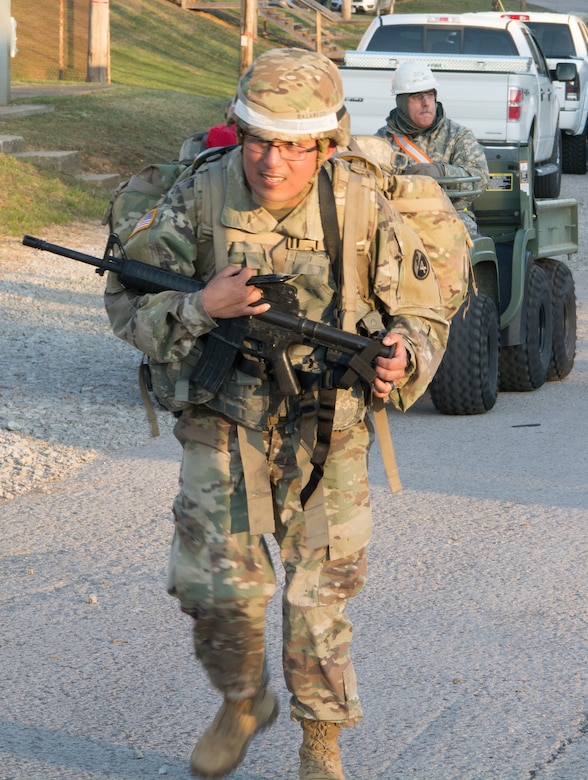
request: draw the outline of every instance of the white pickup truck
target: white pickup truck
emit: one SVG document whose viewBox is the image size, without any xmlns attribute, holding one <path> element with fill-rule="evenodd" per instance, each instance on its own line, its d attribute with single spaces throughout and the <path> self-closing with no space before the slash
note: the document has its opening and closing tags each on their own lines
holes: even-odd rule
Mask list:
<svg viewBox="0 0 588 780">
<path fill-rule="evenodd" d="M 562 134 L 562 168 L 564 173 L 585 174 L 587 169 L 588 97 L 588 29 L 585 23 L 577 16 L 560 13 L 536 12 L 507 12 L 501 15 L 524 22 L 533 32 L 545 56 L 556 88 L 560 106 L 559 124 Z M 568 62 L 573 64 L 576 70 L 575 77 L 565 82 L 556 81 L 556 69 L 559 62 Z"/>
<path fill-rule="evenodd" d="M 487 145 L 528 143 L 533 152 L 536 197 L 555 198 L 560 192 L 562 164 L 559 118 L 560 106 L 546 60 L 531 31 L 520 21 L 493 15 L 472 14 L 395 14 L 375 17 L 363 36 L 356 51 L 346 51 L 343 65 L 340 69 L 353 135 L 375 134 L 385 123 L 386 117 L 395 104 L 391 91 L 392 73 L 402 61 L 413 59 L 424 62 L 430 67 L 440 85 L 439 96 L 449 118 L 471 129 L 482 144 Z M 573 75 L 569 63 L 557 66 L 558 80 L 571 79 Z"/>
</svg>

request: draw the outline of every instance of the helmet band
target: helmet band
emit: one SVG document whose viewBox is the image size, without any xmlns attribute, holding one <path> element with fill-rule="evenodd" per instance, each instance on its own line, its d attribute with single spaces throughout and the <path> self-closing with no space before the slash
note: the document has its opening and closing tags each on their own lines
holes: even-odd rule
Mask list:
<svg viewBox="0 0 588 780">
<path fill-rule="evenodd" d="M 237 99 L 232 109 L 234 115 L 251 127 L 257 127 L 261 130 L 274 132 L 281 134 L 296 136 L 303 135 L 313 135 L 337 129 L 340 111 L 334 111 L 326 115 L 306 118 L 288 118 L 280 119 L 274 114 L 270 116 L 265 115 L 246 105 L 241 99 Z"/>
</svg>

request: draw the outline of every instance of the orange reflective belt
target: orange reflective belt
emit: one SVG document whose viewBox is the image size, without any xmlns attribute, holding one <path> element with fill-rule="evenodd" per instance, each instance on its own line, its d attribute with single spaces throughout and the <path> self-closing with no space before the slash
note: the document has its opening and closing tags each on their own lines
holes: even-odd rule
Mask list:
<svg viewBox="0 0 588 780">
<path fill-rule="evenodd" d="M 406 136 L 398 136 L 394 135 L 394 141 L 400 148 L 400 149 L 417 162 L 422 163 L 429 163 L 433 160 L 427 155 Z"/>
</svg>

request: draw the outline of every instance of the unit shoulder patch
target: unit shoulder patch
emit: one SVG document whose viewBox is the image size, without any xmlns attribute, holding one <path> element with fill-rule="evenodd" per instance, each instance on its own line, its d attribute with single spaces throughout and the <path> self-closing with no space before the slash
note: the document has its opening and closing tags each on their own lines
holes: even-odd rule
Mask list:
<svg viewBox="0 0 588 780">
<path fill-rule="evenodd" d="M 426 255 L 421 250 L 415 250 L 412 263 L 414 276 L 420 280 L 426 279 L 430 272 L 430 264 Z"/>
</svg>

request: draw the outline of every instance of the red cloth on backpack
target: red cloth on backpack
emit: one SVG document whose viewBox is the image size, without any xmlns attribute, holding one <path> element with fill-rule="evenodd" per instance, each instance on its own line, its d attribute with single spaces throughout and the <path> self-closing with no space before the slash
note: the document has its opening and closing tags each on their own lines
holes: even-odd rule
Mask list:
<svg viewBox="0 0 588 780">
<path fill-rule="evenodd" d="M 229 146 L 237 143 L 237 136 L 234 126 L 228 126 L 223 124 L 211 127 L 207 135 L 205 143 L 206 148 Z"/>
</svg>

